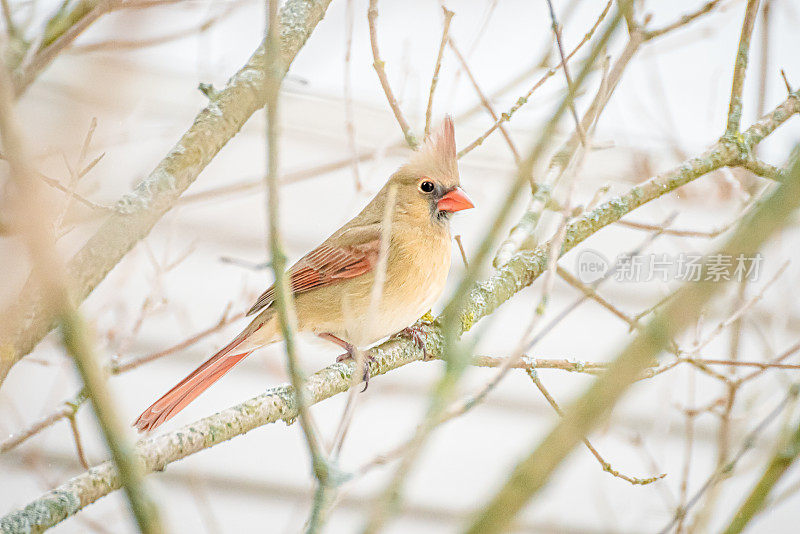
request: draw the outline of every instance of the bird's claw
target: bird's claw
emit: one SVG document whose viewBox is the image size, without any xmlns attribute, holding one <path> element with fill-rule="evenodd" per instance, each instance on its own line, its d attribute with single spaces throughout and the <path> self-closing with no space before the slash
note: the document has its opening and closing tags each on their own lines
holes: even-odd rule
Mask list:
<svg viewBox="0 0 800 534">
<path fill-rule="evenodd" d="M 365 362 L 363 375 L 364 387 L 362 390 L 362 393 L 366 391 L 368 387 L 369 383 L 370 375 L 370 363 L 374 362 L 376 361 L 375 357 L 365 353 Z M 348 348 L 348 352 L 342 354 L 336 358 L 336 362 L 342 362 L 350 360 L 357 361 L 355 354 L 355 350 L 349 350 Z"/>
<path fill-rule="evenodd" d="M 406 337 L 413 341 L 416 346 L 423 351 L 423 359 L 426 361 L 433 359 L 429 354 L 426 347 L 427 333 L 420 325 L 412 325 L 400 331 L 399 335 L 405 336 Z"/>
</svg>

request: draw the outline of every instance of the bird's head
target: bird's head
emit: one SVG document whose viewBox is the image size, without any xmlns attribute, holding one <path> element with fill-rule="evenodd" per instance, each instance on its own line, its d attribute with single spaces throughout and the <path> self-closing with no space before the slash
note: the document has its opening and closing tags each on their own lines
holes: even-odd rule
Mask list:
<svg viewBox="0 0 800 534">
<path fill-rule="evenodd" d="M 397 186 L 397 205 L 403 211 L 413 216 L 429 214 L 433 221 L 440 224 L 446 223 L 454 212 L 475 207 L 460 185 L 453 123 L 451 117 L 446 117 L 439 129 L 430 136 L 414 153 L 407 164 L 401 167 L 391 179 L 389 185 L 393 183 Z"/>
</svg>

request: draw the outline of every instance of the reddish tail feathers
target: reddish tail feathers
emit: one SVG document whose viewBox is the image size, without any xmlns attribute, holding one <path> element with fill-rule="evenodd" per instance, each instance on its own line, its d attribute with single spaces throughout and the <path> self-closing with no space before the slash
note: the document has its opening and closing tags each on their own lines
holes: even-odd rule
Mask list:
<svg viewBox="0 0 800 534">
<path fill-rule="evenodd" d="M 154 429 L 172 417 L 184 408 L 253 351 L 234 354 L 228 354 L 244 340 L 246 336 L 238 336 L 235 340 L 210 358 L 154 403 L 140 415 L 133 425 L 138 431 L 143 432 Z"/>
</svg>

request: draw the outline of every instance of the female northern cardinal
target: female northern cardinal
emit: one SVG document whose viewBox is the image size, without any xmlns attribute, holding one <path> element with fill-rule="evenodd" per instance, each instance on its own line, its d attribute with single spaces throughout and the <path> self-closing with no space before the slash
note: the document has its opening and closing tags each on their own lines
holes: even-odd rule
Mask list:
<svg viewBox="0 0 800 534">
<path fill-rule="evenodd" d="M 412 324 L 427 311 L 443 292 L 451 260 L 451 241 L 448 221 L 453 212 L 475 207 L 460 187 L 452 119 L 448 117 L 438 131 L 402 166 L 359 214 L 295 264 L 287 272 L 290 288 L 294 295 L 298 330 L 311 332 L 346 349 L 352 357 L 354 346 L 367 346 Z M 254 350 L 280 340 L 280 326 L 273 305 L 276 290 L 273 285 L 261 295 L 247 315 L 259 314 L 234 340 L 205 362 L 141 414 L 133 425 L 140 431 L 152 430 L 172 417 Z M 390 188 L 395 188 L 396 198 L 391 214 L 389 243 L 384 285 L 380 302 L 371 306 L 372 287 L 376 277 L 375 267 L 378 260 L 384 212 Z"/>
</svg>

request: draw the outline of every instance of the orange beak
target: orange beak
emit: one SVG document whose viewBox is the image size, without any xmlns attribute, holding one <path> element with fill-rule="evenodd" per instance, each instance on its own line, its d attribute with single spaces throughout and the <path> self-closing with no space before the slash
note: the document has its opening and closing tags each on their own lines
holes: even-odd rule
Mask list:
<svg viewBox="0 0 800 534">
<path fill-rule="evenodd" d="M 474 205 L 465 193 L 460 187 L 457 187 L 443 196 L 437 203 L 437 207 L 440 211 L 455 212 L 467 209 L 474 208 Z"/>
</svg>

